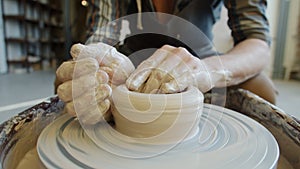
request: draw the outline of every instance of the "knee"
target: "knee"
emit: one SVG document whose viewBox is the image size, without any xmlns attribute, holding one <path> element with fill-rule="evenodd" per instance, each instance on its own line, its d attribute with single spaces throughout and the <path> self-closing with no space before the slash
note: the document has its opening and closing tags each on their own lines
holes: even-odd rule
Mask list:
<svg viewBox="0 0 300 169">
<path fill-rule="evenodd" d="M 276 103 L 276 94 L 277 92 L 275 87 L 271 79 L 262 73 L 246 81 L 239 85 L 238 86 L 238 87 L 249 91 L 259 96 L 269 102 L 275 105 Z"/>
</svg>

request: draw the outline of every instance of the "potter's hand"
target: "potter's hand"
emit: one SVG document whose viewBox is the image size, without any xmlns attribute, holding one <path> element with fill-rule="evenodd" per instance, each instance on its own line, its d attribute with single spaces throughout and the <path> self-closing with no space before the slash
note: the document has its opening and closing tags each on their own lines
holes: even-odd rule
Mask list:
<svg viewBox="0 0 300 169">
<path fill-rule="evenodd" d="M 124 83 L 125 81 L 128 77 L 134 70 L 134 66 L 130 60 L 124 55 L 120 53 L 113 47 L 109 45 L 102 43 L 96 43 L 94 44 L 87 45 L 77 44 L 73 45 L 71 49 L 71 53 L 72 57 L 76 60 L 89 57 L 95 58 L 98 62 L 100 66 L 100 69 L 105 71 L 109 76 L 110 82 L 114 85 L 118 85 Z"/>
<path fill-rule="evenodd" d="M 213 73 L 213 79 L 212 77 L 212 73 L 207 70 L 206 64 L 201 60 L 195 57 L 191 54 L 184 48 L 180 47 L 179 48 L 166 45 L 156 51 L 150 58 L 141 63 L 135 71 L 131 75 L 127 80 L 126 83 L 127 86 L 130 90 L 137 91 L 144 93 L 173 93 L 180 92 L 184 90 L 191 85 L 198 87 L 199 91 L 205 92 L 209 90 L 215 86 L 214 84 L 215 80 L 223 77 L 217 73 Z"/>
<path fill-rule="evenodd" d="M 110 104 L 108 97 L 110 96 L 111 92 L 111 88 L 109 84 L 108 85 L 109 78 L 107 73 L 99 69 L 99 64 L 95 59 L 91 58 L 86 58 L 84 59 L 64 62 L 56 71 L 57 79 L 63 83 L 58 86 L 57 93 L 59 98 L 65 102 L 65 109 L 69 114 L 80 117 L 80 119 L 89 124 L 93 124 L 101 120 L 102 117 L 110 117 L 106 113 L 109 108 Z"/>
<path fill-rule="evenodd" d="M 71 54 L 74 60 L 65 62 L 58 68 L 56 73 L 58 81 L 63 82 L 58 87 L 57 91 L 59 98 L 65 102 L 66 104 L 65 108 L 67 112 L 75 116 L 77 115 L 82 121 L 89 124 L 93 124 L 99 122 L 103 117 L 107 119 L 111 116 L 108 111 L 110 104 L 109 98 L 111 94 L 111 86 L 124 83 L 129 74 L 134 70 L 134 67 L 126 57 L 118 52 L 113 47 L 100 43 L 86 46 L 79 44 L 73 45 L 71 49 Z"/>
</svg>

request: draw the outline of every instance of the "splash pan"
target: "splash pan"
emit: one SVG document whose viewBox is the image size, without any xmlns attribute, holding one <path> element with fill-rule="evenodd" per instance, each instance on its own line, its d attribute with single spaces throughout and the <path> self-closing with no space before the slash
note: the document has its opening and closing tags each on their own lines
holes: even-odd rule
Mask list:
<svg viewBox="0 0 300 169">
<path fill-rule="evenodd" d="M 57 119 L 43 130 L 38 140 L 37 149 L 40 159 L 47 168 L 85 168 L 138 169 L 142 168 L 146 169 L 155 168 L 191 169 L 208 168 L 213 169 L 220 168 L 227 169 L 238 168 L 251 169 L 255 168 L 260 169 L 271 169 L 276 168 L 279 156 L 279 149 L 276 141 L 271 133 L 260 124 L 252 119 L 246 116 L 234 111 L 213 105 L 205 104 L 202 117 L 199 124 L 199 131 L 193 138 L 179 144 L 164 153 L 154 155 L 147 157 L 146 155 L 161 148 L 166 145 L 136 144 L 126 137 L 122 136 L 111 127 L 105 127 L 100 124 L 93 128 L 93 139 L 89 138 L 81 127 L 78 121 L 66 114 Z M 97 139 L 97 145 L 91 140 Z M 143 158 L 137 158 L 139 153 Z"/>
</svg>

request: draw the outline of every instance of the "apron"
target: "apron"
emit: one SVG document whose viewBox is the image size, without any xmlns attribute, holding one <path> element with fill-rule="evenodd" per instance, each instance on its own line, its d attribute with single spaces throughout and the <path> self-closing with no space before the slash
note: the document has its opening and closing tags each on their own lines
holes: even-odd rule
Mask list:
<svg viewBox="0 0 300 169">
<path fill-rule="evenodd" d="M 135 32 L 133 36 L 130 36 L 125 39 L 124 44 L 120 49 L 121 52 L 127 55 L 134 55 L 129 58 L 136 60 L 141 54 L 137 51 L 146 50 L 146 57 L 138 58 L 139 62 L 150 56 L 157 49 L 166 44 L 178 47 L 184 47 L 190 51 L 193 55 L 202 59 L 203 58 L 218 54 L 213 48 L 212 39 L 213 39 L 212 30 L 214 24 L 220 17 L 221 9 L 223 4 L 221 0 L 174 0 L 176 8 L 172 15 L 164 14 L 167 17 L 166 22 L 162 23 L 156 18 L 158 18 L 155 13 L 149 13 L 155 11 L 155 9 L 152 0 L 142 0 L 142 12 L 149 12 L 147 13 L 142 13 L 142 19 L 141 19 L 143 28 L 142 30 L 137 27 L 138 23 L 138 6 L 135 0 L 132 0 L 129 6 L 127 15 L 136 14 L 129 18 L 131 32 Z"/>
</svg>

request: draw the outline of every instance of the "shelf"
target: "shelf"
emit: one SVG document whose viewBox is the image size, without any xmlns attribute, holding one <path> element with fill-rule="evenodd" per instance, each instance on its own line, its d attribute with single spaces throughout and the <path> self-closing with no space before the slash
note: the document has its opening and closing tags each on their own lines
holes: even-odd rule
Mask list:
<svg viewBox="0 0 300 169">
<path fill-rule="evenodd" d="M 50 5 L 50 10 L 55 11 L 53 12 L 63 13 L 62 9 L 60 9 L 56 6 L 52 5 Z"/>
<path fill-rule="evenodd" d="M 23 38 L 11 37 L 7 38 L 5 38 L 6 43 L 7 42 L 18 43 L 33 43 L 31 44 L 35 43 L 37 43 L 40 41 L 38 39 L 34 38 L 26 38 L 28 39 Z"/>
<path fill-rule="evenodd" d="M 40 7 L 47 10 L 50 9 L 49 6 L 49 5 L 39 2 Z"/>
<path fill-rule="evenodd" d="M 65 43 L 65 39 L 52 39 L 51 42 L 54 43 Z"/>
<path fill-rule="evenodd" d="M 24 43 L 27 41 L 23 38 L 19 38 L 11 37 L 9 38 L 5 38 L 6 43 L 7 42 L 20 43 Z"/>
<path fill-rule="evenodd" d="M 36 0 L 27 0 L 28 3 L 32 5 L 38 5 L 42 4 L 40 1 Z"/>
<path fill-rule="evenodd" d="M 39 41 L 39 39 L 37 38 L 27 38 L 27 41 L 25 42 L 32 43 L 38 43 Z"/>
<path fill-rule="evenodd" d="M 10 20 L 25 21 L 32 24 L 38 24 L 39 22 L 39 20 L 37 19 L 26 18 L 24 15 L 4 15 L 3 17 L 5 18 L 3 19 Z"/>
<path fill-rule="evenodd" d="M 52 10 L 50 11 L 58 13 L 62 14 L 63 13 L 62 9 L 61 9 L 57 6 L 55 5 L 47 4 L 34 0 L 30 0 L 32 4 L 37 4 L 42 8 L 46 10 Z"/>
<path fill-rule="evenodd" d="M 51 43 L 50 40 L 46 39 L 40 39 L 39 42 L 42 43 Z"/>
<path fill-rule="evenodd" d="M 26 1 L 32 5 L 38 5 L 43 8 L 45 9 L 49 9 L 49 10 L 54 8 L 53 5 L 52 5 L 38 1 L 39 0 L 28 0 Z M 59 9 L 57 9 L 57 11 L 62 11 Z"/>
<path fill-rule="evenodd" d="M 61 23 L 58 24 L 54 23 L 52 23 L 47 21 L 45 22 L 44 22 L 46 27 L 52 27 L 56 28 L 54 27 L 59 28 L 63 28 L 63 24 Z"/>
<path fill-rule="evenodd" d="M 26 60 L 25 56 L 23 59 L 15 60 L 7 60 L 7 63 L 10 64 L 25 64 Z"/>
<path fill-rule="evenodd" d="M 6 19 L 9 20 L 7 19 L 14 20 L 25 20 L 25 16 L 23 15 L 3 15 L 4 19 Z"/>
<path fill-rule="evenodd" d="M 41 60 L 40 56 L 29 56 L 27 59 L 28 63 L 37 63 L 41 62 L 42 58 Z"/>
<path fill-rule="evenodd" d="M 29 70 L 33 67 L 35 67 L 30 64 L 41 63 L 41 68 L 45 61 L 62 60 L 58 55 L 61 55 L 65 45 L 63 14 L 62 8 L 64 1 L 58 0 L 50 0 L 46 1 L 34 0 L 16 0 L 13 2 L 10 0 L 1 0 L 2 5 L 2 9 L 11 8 L 16 8 L 12 11 L 15 14 L 6 14 L 2 13 L 4 34 L 6 48 L 5 52 L 6 56 L 6 61 L 8 66 L 8 70 L 11 71 L 10 66 L 14 68 L 13 64 L 21 64 Z M 9 58 L 15 59 L 13 61 Z M 10 1 L 12 3 L 6 3 Z"/>
<path fill-rule="evenodd" d="M 29 22 L 27 23 L 35 24 L 39 24 L 39 20 L 37 19 L 32 19 L 26 18 L 25 21 Z"/>
<path fill-rule="evenodd" d="M 10 64 L 36 64 L 41 62 L 41 59 L 34 59 L 34 57 L 30 58 L 27 58 L 23 57 L 22 59 L 16 60 L 7 60 L 7 63 Z"/>
<path fill-rule="evenodd" d="M 5 40 L 6 42 L 21 43 L 33 43 L 31 44 L 38 43 L 65 43 L 65 39 L 64 38 L 60 39 L 43 39 L 31 38 L 27 38 L 27 41 L 25 38 L 21 38 L 11 37 L 10 38 L 6 38 Z"/>
</svg>

